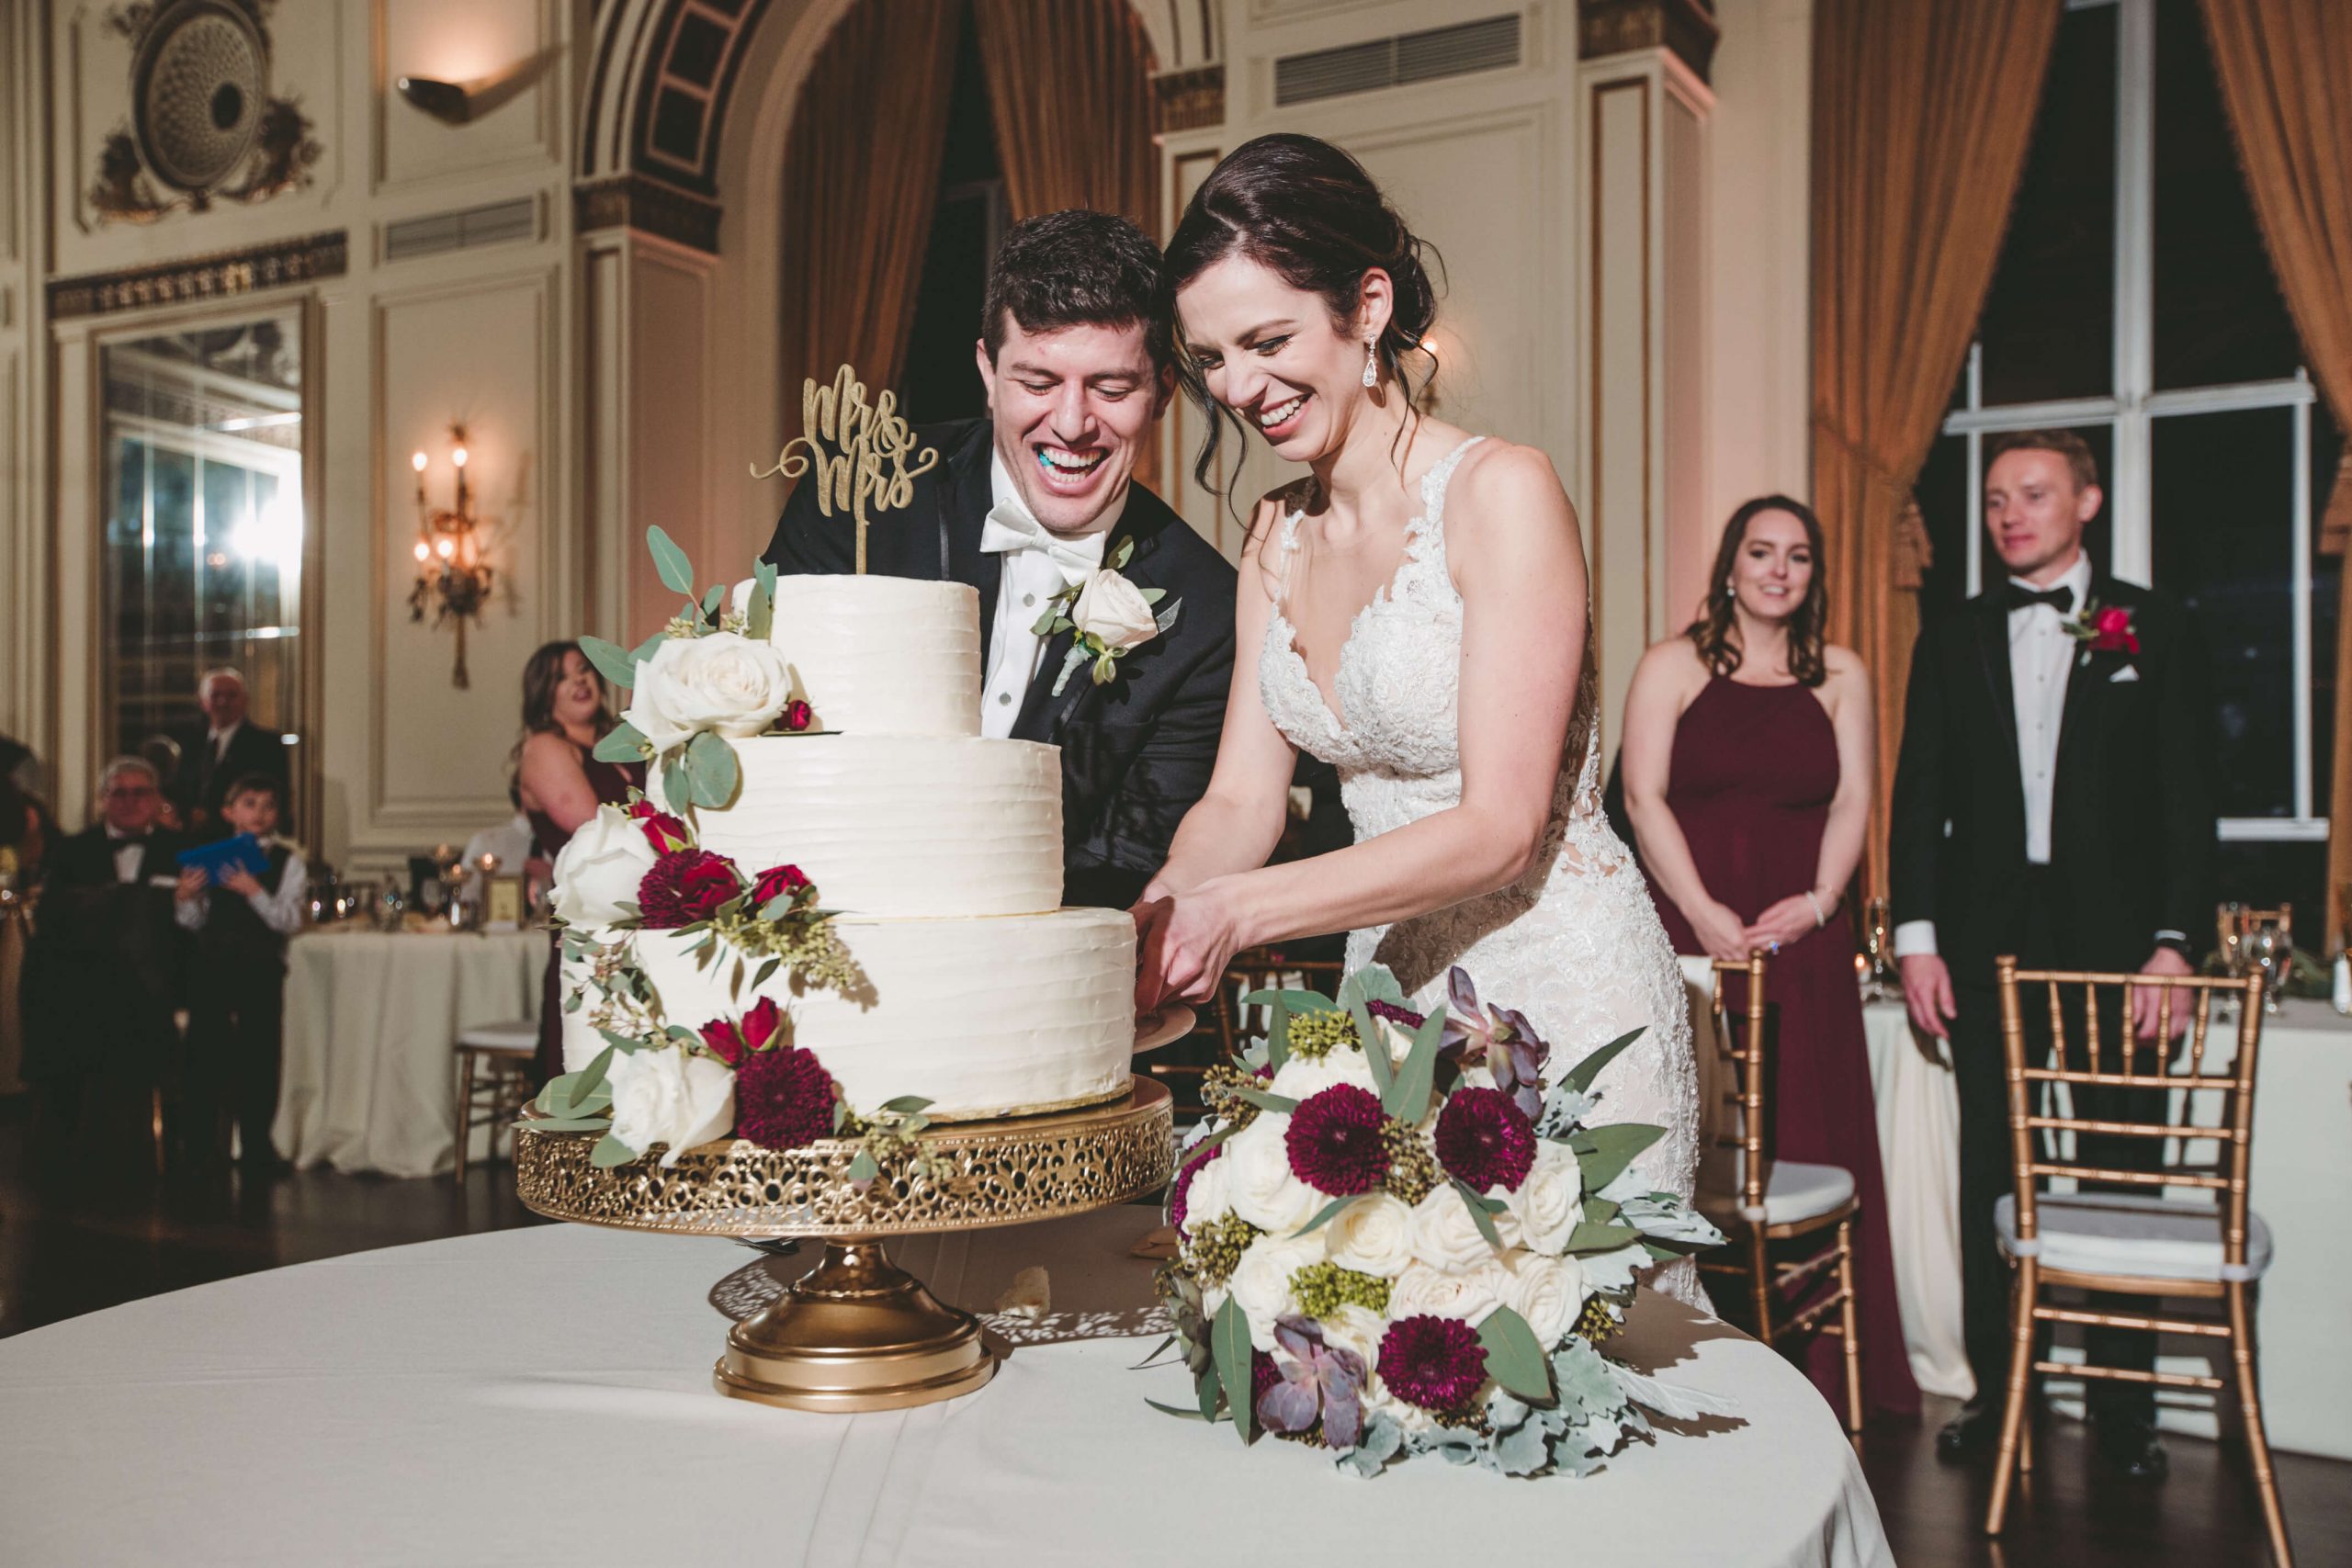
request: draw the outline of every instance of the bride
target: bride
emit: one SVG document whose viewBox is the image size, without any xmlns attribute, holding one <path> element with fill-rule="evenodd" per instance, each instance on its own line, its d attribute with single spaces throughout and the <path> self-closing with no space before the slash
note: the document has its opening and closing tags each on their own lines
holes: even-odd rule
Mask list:
<svg viewBox="0 0 2352 1568">
<path fill-rule="evenodd" d="M 1209 417 L 1197 472 L 1206 485 L 1227 422 L 1253 426 L 1280 457 L 1308 466 L 1312 476 L 1258 502 L 1243 553 L 1237 621 L 1239 651 L 1215 775 L 1135 910 L 1143 937 L 1139 1002 L 1207 998 L 1238 949 L 1348 928 L 1347 966 L 1385 963 L 1421 1008 L 1445 1000 L 1450 967 L 1463 965 L 1483 996 L 1520 1008 L 1564 1066 L 1637 1025 L 1646 1032 L 1602 1077 L 1604 1119 L 1659 1124 L 1667 1133 L 1634 1165 L 1655 1189 L 1691 1196 L 1698 1109 L 1682 978 L 1639 874 L 1601 815 L 1587 578 L 1575 513 L 1544 455 L 1416 413 L 1405 373 L 1435 313 L 1422 248 L 1353 158 L 1319 140 L 1290 133 L 1256 139 L 1223 161 L 1192 199 L 1167 251 L 1185 389 Z M 1283 826 L 1296 751 L 1336 765 L 1357 843 L 1306 861 L 1266 866 Z M 1700 1293 L 1687 1259 L 1665 1271 L 1664 1287 L 1695 1303 Z"/>
</svg>

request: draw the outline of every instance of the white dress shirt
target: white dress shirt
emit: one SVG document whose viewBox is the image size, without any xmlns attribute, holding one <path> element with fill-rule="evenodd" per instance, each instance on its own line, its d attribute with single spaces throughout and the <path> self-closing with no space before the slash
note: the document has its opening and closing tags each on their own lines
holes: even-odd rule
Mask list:
<svg viewBox="0 0 2352 1568">
<path fill-rule="evenodd" d="M 2077 644 L 2066 630 L 2066 617 L 2050 604 L 2030 604 L 2007 612 L 2012 693 L 2025 818 L 2027 862 L 2045 866 L 2051 863 L 2053 785 L 2066 692 Z M 1894 934 L 1897 957 L 1937 953 L 1934 921 L 1916 920 L 1901 923 Z M 2073 613 L 2078 615 L 2088 601 L 2093 569 L 2087 553 L 2081 553 L 2067 572 L 2048 586 L 2073 590 Z M 2008 581 L 2032 591 L 2038 585 L 2012 577 Z"/>
<path fill-rule="evenodd" d="M 132 884 L 140 881 L 148 840 L 146 835 L 132 836 L 108 826 L 107 829 L 107 838 L 115 842 L 114 860 L 119 884 Z"/>
<path fill-rule="evenodd" d="M 1100 570 L 1110 533 L 1125 508 L 1125 491 L 1089 535 L 1045 536 L 1025 505 L 1000 454 L 991 454 L 992 510 L 982 537 L 981 550 L 1001 556 L 1001 569 L 983 687 L 980 733 L 990 739 L 1009 738 L 1028 688 L 1037 674 L 1046 642 L 1033 630 L 1051 597 Z"/>
<path fill-rule="evenodd" d="M 216 764 L 223 759 L 229 744 L 237 731 L 243 727 L 241 720 L 225 728 L 212 728 L 208 729 L 208 739 L 213 761 Z"/>
</svg>

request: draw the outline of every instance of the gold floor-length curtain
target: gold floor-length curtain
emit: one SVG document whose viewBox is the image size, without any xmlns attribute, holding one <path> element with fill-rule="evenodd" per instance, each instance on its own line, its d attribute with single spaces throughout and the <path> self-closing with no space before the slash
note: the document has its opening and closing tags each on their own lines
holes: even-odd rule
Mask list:
<svg viewBox="0 0 2352 1568">
<path fill-rule="evenodd" d="M 1917 615 L 1917 598 L 1898 587 L 1899 523 L 1949 401 L 1999 254 L 2064 0 L 1820 0 L 1815 10 L 1812 151 L 1813 451 L 1815 501 L 1827 536 L 1831 633 L 1857 649 L 1874 680 L 1880 745 L 1866 877 L 1871 893 L 1884 892 L 1886 818 Z"/>
<path fill-rule="evenodd" d="M 789 131 L 783 184 L 781 348 L 789 425 L 797 429 L 797 390 L 805 376 L 825 382 L 841 363 L 854 364 L 871 389 L 893 388 L 902 368 L 933 212 L 963 0 L 861 0 L 827 37 L 803 86 Z"/>
<path fill-rule="evenodd" d="M 2352 79 L 2352 6 L 2342 0 L 2203 0 L 2202 8 L 2223 97 L 2259 227 L 2315 381 L 2340 430 L 2352 432 L 2352 100 L 2344 96 Z M 2339 610 L 2335 739 L 2330 803 L 2328 942 L 2332 948 L 2344 933 L 2333 889 L 2352 877 L 2352 570 L 2346 570 Z M 2340 553 L 2352 536 L 2352 442 L 2348 444 L 2326 506 L 2321 535 L 2324 546 Z"/>
<path fill-rule="evenodd" d="M 1013 219 L 1079 207 L 1122 216 L 1159 240 L 1158 152 L 1153 141 L 1151 77 L 1153 63 L 1148 37 L 1130 0 L 972 0 L 997 148 Z M 1157 470 L 1157 425 L 1137 459 L 1136 473 L 1146 479 Z"/>
</svg>

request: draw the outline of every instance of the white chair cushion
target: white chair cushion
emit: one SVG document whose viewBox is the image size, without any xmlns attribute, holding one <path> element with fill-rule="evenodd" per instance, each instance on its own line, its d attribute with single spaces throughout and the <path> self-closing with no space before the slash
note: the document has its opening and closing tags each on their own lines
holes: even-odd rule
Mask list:
<svg viewBox="0 0 2352 1568">
<path fill-rule="evenodd" d="M 457 1041 L 458 1046 L 482 1051 L 518 1054 L 535 1054 L 539 1041 L 539 1024 L 531 1021 L 516 1021 L 473 1026 L 460 1032 Z"/>
<path fill-rule="evenodd" d="M 1848 1202 L 1856 1194 L 1853 1176 L 1844 1168 L 1783 1160 L 1773 1161 L 1765 1195 L 1765 1224 L 1773 1225 L 1795 1223 L 1826 1213 Z"/>
<path fill-rule="evenodd" d="M 2124 1193 L 2092 1192 L 2039 1197 L 2036 1204 L 2039 1256 L 2044 1267 L 2064 1270 L 2199 1281 L 2218 1281 L 2222 1276 L 2222 1212 L 2218 1206 Z M 2260 1279 L 2271 1265 L 2272 1235 L 2259 1215 L 2249 1210 L 2245 1278 Z M 2016 1195 L 2007 1193 L 1997 1201 L 1995 1221 L 2004 1252 L 2017 1257 Z"/>
</svg>

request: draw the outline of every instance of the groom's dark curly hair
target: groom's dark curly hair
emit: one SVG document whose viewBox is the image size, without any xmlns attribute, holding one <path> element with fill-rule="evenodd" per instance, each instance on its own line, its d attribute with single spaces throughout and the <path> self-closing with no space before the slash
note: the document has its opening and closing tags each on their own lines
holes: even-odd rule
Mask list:
<svg viewBox="0 0 2352 1568">
<path fill-rule="evenodd" d="M 1160 307 L 1161 254 L 1158 246 L 1135 225 L 1116 216 L 1073 208 L 1014 223 L 998 248 L 985 290 L 981 335 L 992 363 L 1001 352 L 1008 316 L 1026 333 L 1040 333 L 1085 324 L 1120 328 L 1143 323 L 1154 367 L 1166 368 L 1172 359 L 1172 335 Z"/>
</svg>

